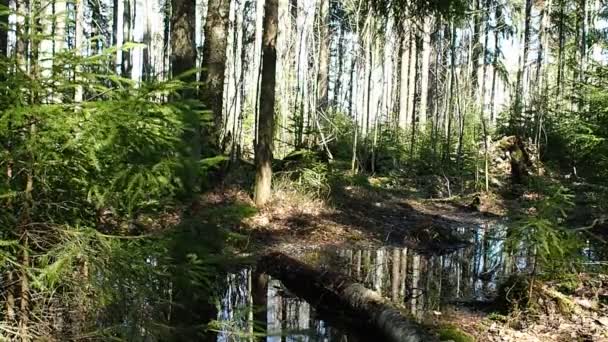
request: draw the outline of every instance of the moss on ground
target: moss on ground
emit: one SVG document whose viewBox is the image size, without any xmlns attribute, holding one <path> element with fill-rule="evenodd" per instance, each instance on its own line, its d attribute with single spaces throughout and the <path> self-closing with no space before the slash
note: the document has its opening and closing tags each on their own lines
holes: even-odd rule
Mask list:
<svg viewBox="0 0 608 342">
<path fill-rule="evenodd" d="M 452 325 L 447 325 L 439 328 L 439 337 L 440 341 L 468 342 L 475 342 L 475 338 L 471 335 L 463 331 L 457 327 Z"/>
</svg>

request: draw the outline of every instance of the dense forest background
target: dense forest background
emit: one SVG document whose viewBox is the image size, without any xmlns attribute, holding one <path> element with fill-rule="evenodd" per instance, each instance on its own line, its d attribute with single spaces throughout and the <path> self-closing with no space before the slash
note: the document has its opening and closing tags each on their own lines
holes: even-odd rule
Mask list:
<svg viewBox="0 0 608 342">
<path fill-rule="evenodd" d="M 0 256 L 2 276 L 1 335 L 13 339 L 120 337 L 129 340 L 155 336 L 194 336 L 214 308 L 210 300 L 219 268 L 230 267 L 226 257 L 244 242 L 242 235 L 224 229 L 255 213 L 252 206 L 236 206 L 229 213 L 192 199 L 221 182 L 232 181 L 245 187 L 260 209 L 272 199 L 273 170 L 320 197 L 327 197 L 337 173 L 355 183 L 359 174 L 391 177 L 392 188 L 404 187 L 403 178 L 424 189 L 426 198 L 448 198 L 473 194 L 478 202 L 495 193 L 511 198 L 538 194 L 538 209 L 514 220 L 521 227 L 510 232 L 514 248 L 526 248 L 549 270 L 586 240 L 603 241 L 606 182 L 608 175 L 607 5 L 601 0 L 495 0 L 367 1 L 359 0 L 0 0 Z M 567 215 L 583 193 L 588 195 L 577 218 Z M 581 228 L 564 231 L 565 221 Z"/>
</svg>

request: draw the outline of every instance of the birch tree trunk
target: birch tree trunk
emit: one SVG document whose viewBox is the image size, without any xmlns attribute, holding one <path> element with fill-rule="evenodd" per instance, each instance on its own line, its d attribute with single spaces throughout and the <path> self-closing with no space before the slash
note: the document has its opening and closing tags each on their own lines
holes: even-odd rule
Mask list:
<svg viewBox="0 0 608 342">
<path fill-rule="evenodd" d="M 85 0 L 77 0 L 75 3 L 76 20 L 75 27 L 75 48 L 78 52 L 80 54 L 84 56 L 86 53 L 85 39 L 86 33 L 84 29 Z M 75 102 L 83 102 L 84 93 L 83 86 L 79 84 L 76 86 L 75 93 Z M 80 78 L 78 74 L 81 72 L 80 68 L 76 68 L 76 79 L 77 83 L 81 82 Z"/>
<path fill-rule="evenodd" d="M 122 49 L 124 42 L 124 33 L 123 29 L 124 23 L 124 0 L 114 0 L 113 3 L 114 9 L 113 14 L 113 44 L 116 48 L 115 67 L 116 73 L 120 75 L 122 70 Z"/>
<path fill-rule="evenodd" d="M 265 9 L 263 37 L 262 76 L 261 88 L 260 109 L 258 124 L 258 138 L 256 142 L 255 155 L 256 176 L 255 179 L 254 200 L 256 205 L 260 207 L 266 204 L 271 195 L 272 169 L 272 154 L 274 123 L 275 91 L 276 75 L 276 43 L 278 27 L 278 0 L 266 0 Z"/>
</svg>

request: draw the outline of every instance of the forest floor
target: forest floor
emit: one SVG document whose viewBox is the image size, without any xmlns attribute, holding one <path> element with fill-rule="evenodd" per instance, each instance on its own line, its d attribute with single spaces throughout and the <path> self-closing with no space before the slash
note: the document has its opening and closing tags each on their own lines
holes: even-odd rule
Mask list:
<svg viewBox="0 0 608 342">
<path fill-rule="evenodd" d="M 236 231 L 247 236 L 249 243 L 255 245 L 258 251 L 276 250 L 294 255 L 300 255 L 308 250 L 332 246 L 366 247 L 375 246 L 407 246 L 423 252 L 428 250 L 439 251 L 447 251 L 461 248 L 463 243 L 454 233 L 457 228 L 475 229 L 480 225 L 500 219 L 504 210 L 498 204 L 480 211 L 454 201 L 428 200 L 415 197 L 406 191 L 391 190 L 378 186 L 341 183 L 334 185 L 327 196 L 309 196 L 297 190 L 286 187 L 277 190 L 271 202 L 254 215 L 243 220 Z M 254 206 L 248 193 L 237 187 L 226 187 L 207 194 L 203 199 L 203 204 L 230 205 L 237 203 Z"/>
<path fill-rule="evenodd" d="M 367 248 L 377 246 L 409 247 L 421 251 L 447 252 L 461 248 L 465 244 L 456 233 L 457 229 L 476 229 L 481 225 L 499 221 L 506 216 L 512 203 L 497 197 L 478 200 L 477 196 L 445 200 L 425 199 L 413 189 L 403 187 L 398 190 L 384 186 L 382 179 L 369 178 L 363 184 L 341 181 L 332 183 L 331 189 L 323 194 L 307 195 L 290 183 L 277 186 L 273 199 L 267 206 L 254 212 L 230 228 L 234 232 L 244 236 L 241 250 L 246 253 L 254 250 L 256 255 L 271 251 L 280 251 L 295 257 L 323 248 L 332 247 Z M 503 320 L 492 320 L 492 312 L 465 307 L 457 307 L 454 311 L 442 313 L 436 325 L 451 324 L 474 336 L 477 341 L 608 341 L 608 308 L 604 305 L 599 308 L 580 311 L 578 315 L 565 316 L 553 313 L 537 314 L 533 319 L 525 318 Z M 228 209 L 235 206 L 253 208 L 250 195 L 241 185 L 226 185 L 206 194 L 201 198 L 200 205 Z M 603 286 L 608 287 L 607 279 Z"/>
</svg>

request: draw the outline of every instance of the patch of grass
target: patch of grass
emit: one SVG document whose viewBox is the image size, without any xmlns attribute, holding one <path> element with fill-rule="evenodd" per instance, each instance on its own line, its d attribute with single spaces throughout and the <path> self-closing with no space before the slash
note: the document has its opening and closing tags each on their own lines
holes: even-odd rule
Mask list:
<svg viewBox="0 0 608 342">
<path fill-rule="evenodd" d="M 440 341 L 468 342 L 475 342 L 475 338 L 471 335 L 463 331 L 457 327 L 452 325 L 447 325 L 439 328 L 439 337 Z"/>
<path fill-rule="evenodd" d="M 556 289 L 560 292 L 567 295 L 572 295 L 580 284 L 580 280 L 578 278 L 575 274 L 565 274 L 560 276 L 557 280 L 557 284 Z"/>
</svg>

